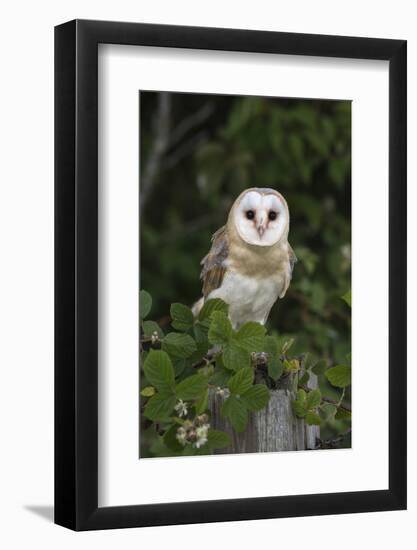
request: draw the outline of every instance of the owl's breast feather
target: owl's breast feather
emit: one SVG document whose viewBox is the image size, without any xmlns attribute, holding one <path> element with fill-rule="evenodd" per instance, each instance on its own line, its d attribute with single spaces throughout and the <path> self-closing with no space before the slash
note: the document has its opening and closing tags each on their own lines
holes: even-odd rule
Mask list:
<svg viewBox="0 0 417 550">
<path fill-rule="evenodd" d="M 268 317 L 270 310 L 280 294 L 285 284 L 285 277 L 284 273 L 277 272 L 272 276 L 262 278 L 243 275 L 232 269 L 228 269 L 224 278 L 221 286 L 210 294 L 209 298 L 220 298 L 229 304 L 229 316 L 234 327 L 236 328 L 249 321 L 255 321 L 264 324 Z"/>
</svg>

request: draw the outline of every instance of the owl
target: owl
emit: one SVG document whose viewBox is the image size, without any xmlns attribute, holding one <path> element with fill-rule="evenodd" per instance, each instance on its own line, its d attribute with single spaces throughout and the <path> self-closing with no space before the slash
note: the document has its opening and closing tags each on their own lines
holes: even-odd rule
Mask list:
<svg viewBox="0 0 417 550">
<path fill-rule="evenodd" d="M 207 299 L 220 298 L 229 305 L 229 317 L 235 330 L 248 321 L 254 321 L 265 325 L 271 309 L 278 298 L 283 298 L 290 284 L 294 265 L 297 259 L 288 241 L 289 223 L 289 209 L 284 197 L 274 189 L 264 188 L 251 188 L 242 192 L 235 201 L 229 213 L 226 225 L 217 230 L 213 235 L 211 249 L 201 262 L 202 267 L 201 276 L 203 286 L 202 291 L 203 297 L 193 306 L 193 312 L 196 317 Z"/>
</svg>

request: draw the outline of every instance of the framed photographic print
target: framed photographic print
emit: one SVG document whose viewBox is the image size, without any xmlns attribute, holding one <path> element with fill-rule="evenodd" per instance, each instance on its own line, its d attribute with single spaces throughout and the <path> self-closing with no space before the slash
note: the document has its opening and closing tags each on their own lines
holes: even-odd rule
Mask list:
<svg viewBox="0 0 417 550">
<path fill-rule="evenodd" d="M 394 40 L 76 20 L 55 27 L 56 338 L 55 343 L 55 522 L 75 530 L 114 528 L 405 509 L 406 505 L 406 41 Z"/>
</svg>

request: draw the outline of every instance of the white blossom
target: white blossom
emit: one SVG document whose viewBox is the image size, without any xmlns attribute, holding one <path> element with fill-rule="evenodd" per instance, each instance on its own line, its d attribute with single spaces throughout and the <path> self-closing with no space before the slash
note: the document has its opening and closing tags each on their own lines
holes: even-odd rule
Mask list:
<svg viewBox="0 0 417 550">
<path fill-rule="evenodd" d="M 208 442 L 208 431 L 210 426 L 209 424 L 205 424 L 196 428 L 196 433 L 197 439 L 194 444 L 195 448 L 199 448 Z"/>
<path fill-rule="evenodd" d="M 178 413 L 179 417 L 186 416 L 188 412 L 187 404 L 183 402 L 184 401 L 180 399 L 176 405 L 175 407 L 175 411 Z"/>
<path fill-rule="evenodd" d="M 180 427 L 177 429 L 176 438 L 181 445 L 186 445 L 187 441 L 186 439 L 187 435 L 187 432 L 184 427 Z"/>
</svg>

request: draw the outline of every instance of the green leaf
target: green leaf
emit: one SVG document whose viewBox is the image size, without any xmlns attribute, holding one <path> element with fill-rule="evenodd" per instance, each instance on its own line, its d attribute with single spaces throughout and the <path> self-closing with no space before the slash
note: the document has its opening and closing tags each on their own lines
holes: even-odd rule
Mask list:
<svg viewBox="0 0 417 550">
<path fill-rule="evenodd" d="M 143 397 L 152 397 L 155 393 L 155 388 L 152 386 L 148 386 L 144 388 L 143 388 L 140 393 Z"/>
<path fill-rule="evenodd" d="M 232 336 L 233 332 L 232 326 L 229 319 L 224 312 L 220 311 L 214 311 L 211 316 L 211 321 L 208 336 L 209 341 L 214 344 L 224 345 L 228 343 Z"/>
<path fill-rule="evenodd" d="M 194 363 L 201 361 L 207 354 L 209 348 L 209 344 L 207 340 L 203 341 L 197 341 L 196 344 L 196 349 L 190 357 L 190 360 Z"/>
<path fill-rule="evenodd" d="M 282 347 L 282 353 L 285 354 L 287 353 L 294 343 L 294 338 L 290 338 L 289 340 L 285 341 L 285 342 Z"/>
<path fill-rule="evenodd" d="M 144 436 L 148 436 L 147 431 L 149 434 L 149 442 L 147 446 L 148 448 L 146 454 L 144 454 L 144 457 L 151 457 L 155 456 L 162 457 L 172 456 L 173 452 L 164 444 L 162 437 L 157 434 L 155 428 L 155 424 L 152 424 L 150 428 L 144 432 Z M 152 429 L 152 432 L 149 431 Z"/>
<path fill-rule="evenodd" d="M 342 297 L 342 298 L 351 308 L 351 289 L 349 289 Z"/>
<path fill-rule="evenodd" d="M 302 389 L 299 389 L 296 394 L 296 398 L 292 403 L 293 410 L 296 416 L 301 417 L 301 418 L 305 416 L 308 410 L 306 406 L 306 400 L 307 396 L 306 392 Z"/>
<path fill-rule="evenodd" d="M 231 439 L 229 435 L 225 432 L 217 430 L 210 429 L 207 436 L 208 441 L 207 444 L 211 449 L 219 449 L 227 447 L 231 445 Z"/>
<path fill-rule="evenodd" d="M 303 354 L 303 366 L 305 370 L 311 370 L 312 367 L 316 364 L 318 360 L 317 359 L 312 353 L 308 352 Z"/>
<path fill-rule="evenodd" d="M 321 424 L 321 420 L 320 416 L 317 413 L 310 411 L 306 413 L 305 420 L 308 425 L 319 425 Z"/>
<path fill-rule="evenodd" d="M 178 378 L 183 373 L 186 368 L 188 364 L 189 360 L 185 359 L 174 359 L 173 362 L 173 366 L 175 373 L 175 378 Z"/>
<path fill-rule="evenodd" d="M 275 381 L 279 379 L 282 374 L 283 370 L 283 365 L 281 361 L 277 358 L 271 358 L 273 359 L 269 359 L 267 364 L 268 370 L 268 375 Z"/>
<path fill-rule="evenodd" d="M 140 354 L 140 366 L 142 367 L 147 357 L 149 352 L 147 351 L 142 351 Z"/>
<path fill-rule="evenodd" d="M 230 378 L 228 385 L 231 393 L 237 395 L 241 395 L 245 393 L 252 386 L 254 378 L 254 369 L 250 367 L 246 367 L 239 370 L 235 375 Z"/>
<path fill-rule="evenodd" d="M 324 374 L 327 368 L 327 363 L 324 359 L 320 359 L 312 368 L 313 369 L 311 369 L 314 374 L 319 375 Z"/>
<path fill-rule="evenodd" d="M 264 338 L 266 331 L 265 327 L 259 323 L 253 322 L 247 322 L 239 329 L 235 336 L 236 339 L 240 346 L 249 352 L 260 352 L 265 351 L 264 348 L 265 343 Z"/>
<path fill-rule="evenodd" d="M 155 421 L 168 419 L 174 408 L 176 401 L 175 395 L 171 395 L 161 394 L 158 393 L 151 397 L 147 403 L 144 409 L 144 415 L 151 420 Z"/>
<path fill-rule="evenodd" d="M 198 317 L 199 321 L 209 320 L 214 312 L 219 311 L 225 313 L 227 316 L 228 310 L 228 306 L 223 300 L 219 299 L 212 299 L 205 302 L 200 312 Z"/>
<path fill-rule="evenodd" d="M 335 415 L 337 411 L 337 406 L 329 403 L 325 403 L 321 405 L 321 410 L 326 420 L 332 419 Z"/>
<path fill-rule="evenodd" d="M 176 453 L 182 453 L 184 447 L 179 442 L 176 437 L 177 433 L 178 425 L 174 424 L 167 430 L 163 436 L 163 441 L 166 446 L 171 450 Z"/>
<path fill-rule="evenodd" d="M 183 424 L 187 421 L 186 420 L 180 417 L 174 415 L 170 417 L 170 420 L 180 425 L 185 425 Z"/>
<path fill-rule="evenodd" d="M 279 348 L 278 341 L 277 337 L 273 336 L 264 336 L 264 341 L 263 350 L 267 355 L 268 375 L 275 380 L 276 380 L 281 376 L 283 368 L 282 364 L 279 357 Z"/>
<path fill-rule="evenodd" d="M 226 368 L 231 369 L 229 370 L 237 371 L 243 368 L 249 367 L 251 363 L 251 360 L 249 352 L 242 348 L 233 340 L 223 349 L 223 362 Z"/>
<path fill-rule="evenodd" d="M 273 358 L 278 357 L 279 351 L 277 338 L 273 336 L 266 336 L 264 337 L 263 348 L 262 352 L 263 351 L 268 354 L 270 358 Z"/>
<path fill-rule="evenodd" d="M 257 411 L 263 409 L 267 404 L 270 398 L 270 394 L 268 388 L 263 384 L 257 384 L 250 387 L 241 397 L 242 401 L 250 411 Z"/>
<path fill-rule="evenodd" d="M 305 390 L 301 388 L 297 391 L 296 399 L 300 401 L 305 402 L 307 397 L 307 394 Z"/>
<path fill-rule="evenodd" d="M 146 337 L 151 337 L 155 331 L 158 335 L 160 339 L 164 337 L 164 333 L 157 323 L 153 321 L 149 320 L 146 320 L 142 322 L 142 326 L 145 338 Z"/>
<path fill-rule="evenodd" d="M 297 417 L 302 418 L 307 414 L 307 409 L 306 411 L 305 403 L 300 402 L 296 400 L 295 399 L 292 403 L 293 412 Z"/>
<path fill-rule="evenodd" d="M 299 370 L 300 368 L 300 364 L 298 359 L 294 359 L 290 360 L 284 359 L 283 364 L 284 369 L 289 372 L 294 372 Z"/>
<path fill-rule="evenodd" d="M 351 417 L 351 411 L 349 411 L 341 407 L 339 407 L 335 415 L 335 419 L 337 420 L 350 419 Z"/>
<path fill-rule="evenodd" d="M 173 367 L 170 358 L 164 351 L 158 350 L 150 350 L 144 363 L 144 372 L 147 380 L 161 392 L 173 393 L 175 386 L 175 376 Z"/>
<path fill-rule="evenodd" d="M 209 393 L 207 388 L 196 402 L 195 404 L 196 412 L 198 415 L 204 413 L 208 406 L 208 395 Z"/>
<path fill-rule="evenodd" d="M 307 395 L 306 402 L 306 408 L 309 410 L 314 409 L 320 405 L 321 399 L 321 393 L 319 388 L 311 390 Z"/>
<path fill-rule="evenodd" d="M 304 386 L 308 384 L 310 378 L 310 374 L 308 370 L 305 370 L 300 378 L 298 383 L 299 383 L 300 386 Z"/>
<path fill-rule="evenodd" d="M 200 374 L 196 374 L 186 378 L 178 384 L 176 386 L 176 392 L 177 398 L 181 399 L 185 401 L 196 399 L 201 396 L 202 392 L 207 388 L 208 380 L 206 376 Z"/>
<path fill-rule="evenodd" d="M 170 315 L 172 319 L 172 325 L 176 330 L 185 331 L 189 330 L 193 326 L 194 320 L 193 314 L 190 308 L 180 303 L 173 303 L 170 308 Z"/>
<path fill-rule="evenodd" d="M 207 343 L 208 346 L 208 333 L 209 325 L 204 322 L 204 323 L 197 321 L 194 325 L 193 330 L 194 336 L 197 343 Z"/>
<path fill-rule="evenodd" d="M 150 311 L 152 306 L 152 298 L 150 294 L 146 291 L 145 290 L 141 290 L 139 294 L 139 311 L 140 319 L 142 319 L 146 318 Z"/>
<path fill-rule="evenodd" d="M 346 366 L 339 366 L 341 365 L 330 368 L 325 373 L 326 377 L 331 384 L 336 387 L 343 388 L 351 384 L 351 368 Z"/>
<path fill-rule="evenodd" d="M 175 358 L 188 358 L 196 351 L 197 347 L 196 343 L 192 337 L 187 334 L 179 333 L 168 333 L 164 338 L 162 342 L 162 349 L 166 352 L 171 356 Z"/>
<path fill-rule="evenodd" d="M 209 378 L 209 383 L 212 385 L 219 387 L 223 387 L 227 386 L 229 380 L 231 375 L 231 372 L 227 369 L 223 367 L 219 366 L 217 366 L 216 365 L 214 374 Z"/>
<path fill-rule="evenodd" d="M 201 449 L 198 449 L 193 446 L 188 444 L 183 449 L 183 456 L 194 456 L 198 454 Z"/>
<path fill-rule="evenodd" d="M 245 430 L 247 424 L 248 418 L 248 413 L 246 408 L 241 401 L 235 395 L 231 395 L 223 404 L 221 410 L 221 415 L 229 419 L 233 427 L 237 432 L 241 432 Z"/>
</svg>

